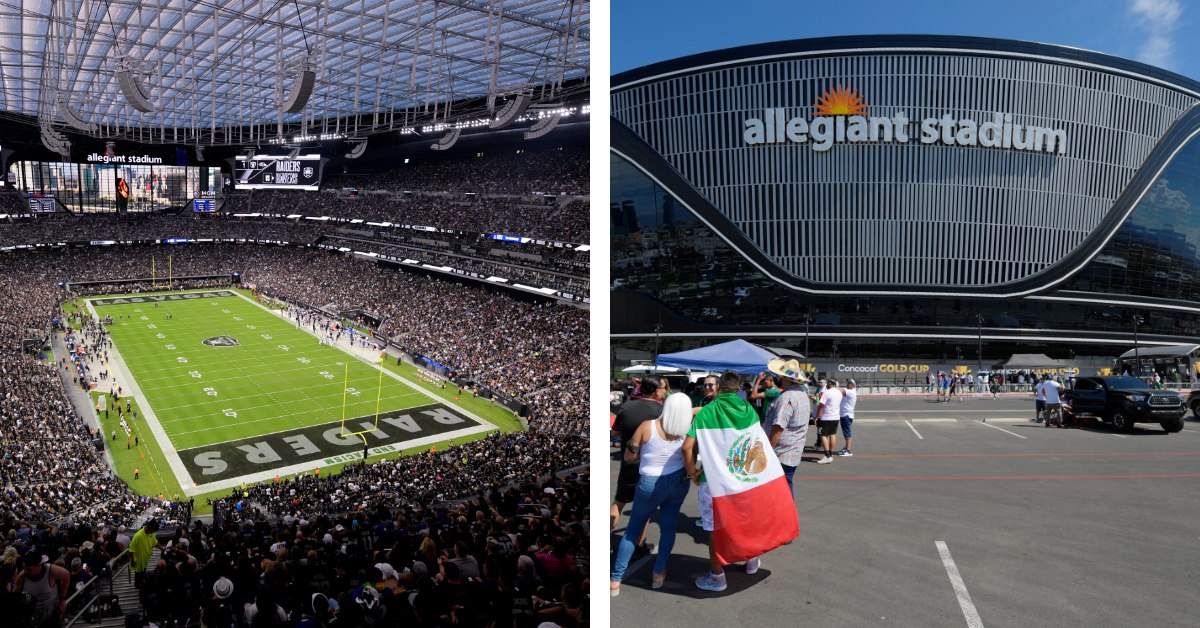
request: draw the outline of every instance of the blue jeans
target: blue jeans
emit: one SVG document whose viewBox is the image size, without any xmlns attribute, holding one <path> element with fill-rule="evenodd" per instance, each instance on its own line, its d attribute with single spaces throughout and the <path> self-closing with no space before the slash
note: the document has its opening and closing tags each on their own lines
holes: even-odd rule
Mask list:
<svg viewBox="0 0 1200 628">
<path fill-rule="evenodd" d="M 793 488 L 793 477 L 795 472 L 797 468 L 796 466 L 790 466 L 781 464 L 782 469 L 787 482 L 789 487 L 789 491 L 794 493 Z"/>
<path fill-rule="evenodd" d="M 630 517 L 625 533 L 619 545 L 610 580 L 618 582 L 622 580 L 641 533 L 655 510 L 662 509 L 659 516 L 660 532 L 659 548 L 654 568 L 654 573 L 664 573 L 675 541 L 678 514 L 692 484 L 687 480 L 684 468 L 670 474 L 659 476 L 642 475 L 637 486 Z"/>
</svg>

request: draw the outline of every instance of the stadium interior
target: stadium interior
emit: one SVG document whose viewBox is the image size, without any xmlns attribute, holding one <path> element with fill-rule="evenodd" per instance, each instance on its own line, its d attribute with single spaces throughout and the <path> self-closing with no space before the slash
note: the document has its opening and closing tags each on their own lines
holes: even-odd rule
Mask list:
<svg viewBox="0 0 1200 628">
<path fill-rule="evenodd" d="M 587 626 L 587 579 L 589 534 L 586 399 L 590 250 L 588 230 L 589 3 L 582 0 L 325 0 L 321 2 L 153 3 L 38 0 L 0 7 L 0 289 L 6 301 L 0 320 L 0 544 L 0 615 L 5 625 L 194 626 Z M 272 460 L 264 439 L 290 428 L 271 403 L 309 405 L 303 429 L 339 423 L 310 449 L 289 440 L 299 461 L 216 483 L 180 463 L 184 436 L 206 430 L 254 465 Z M 340 361 L 319 374 L 286 374 L 281 365 L 306 369 L 318 350 L 285 346 L 255 321 L 267 320 Z M 373 428 L 351 433 L 346 399 L 361 394 L 375 403 Z M 70 577 L 62 592 L 22 587 L 35 565 Z M 440 429 L 416 439 L 420 429 L 460 420 L 480 424 L 470 433 Z M 385 443 L 381 415 L 415 435 Z M 374 387 L 350 388 L 352 366 Z M 237 370 L 225 385 L 204 369 Z M 420 401 L 383 398 L 396 388 Z M 171 397 L 172 386 L 200 395 Z M 187 332 L 206 339 L 183 347 Z M 211 318 L 189 319 L 211 304 Z"/>
</svg>

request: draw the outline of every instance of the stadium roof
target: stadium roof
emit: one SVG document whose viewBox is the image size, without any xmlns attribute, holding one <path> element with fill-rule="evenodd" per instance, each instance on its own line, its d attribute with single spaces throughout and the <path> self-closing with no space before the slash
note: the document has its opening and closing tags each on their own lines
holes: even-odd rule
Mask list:
<svg viewBox="0 0 1200 628">
<path fill-rule="evenodd" d="M 161 0 L 150 4 L 129 0 L 0 0 L 0 115 L 52 124 L 60 131 L 150 143 L 234 144 L 291 134 L 360 136 L 405 126 L 457 121 L 501 109 L 505 98 L 524 92 L 532 95 L 531 113 L 562 104 L 568 96 L 585 90 L 589 58 L 589 2 L 581 0 Z M 300 113 L 280 112 L 299 69 L 306 63 L 317 74 L 311 97 Z M 139 112 L 127 100 L 116 78 L 119 68 L 128 68 L 149 91 L 155 110 Z"/>
</svg>

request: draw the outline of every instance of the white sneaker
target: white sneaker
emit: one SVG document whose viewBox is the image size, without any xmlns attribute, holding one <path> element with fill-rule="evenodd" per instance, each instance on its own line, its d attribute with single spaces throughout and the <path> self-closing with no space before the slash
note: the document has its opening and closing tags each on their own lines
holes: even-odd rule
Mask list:
<svg viewBox="0 0 1200 628">
<path fill-rule="evenodd" d="M 756 574 L 759 569 L 761 565 L 761 561 L 759 557 L 755 557 L 746 561 L 745 565 L 746 575 L 752 575 Z"/>
<path fill-rule="evenodd" d="M 817 464 L 830 464 L 832 461 L 832 457 L 826 456 L 821 459 L 817 461 Z"/>
<path fill-rule="evenodd" d="M 724 591 L 727 587 L 726 578 L 724 573 L 715 575 L 710 572 L 696 579 L 695 583 L 697 587 L 703 590 L 717 592 Z"/>
</svg>

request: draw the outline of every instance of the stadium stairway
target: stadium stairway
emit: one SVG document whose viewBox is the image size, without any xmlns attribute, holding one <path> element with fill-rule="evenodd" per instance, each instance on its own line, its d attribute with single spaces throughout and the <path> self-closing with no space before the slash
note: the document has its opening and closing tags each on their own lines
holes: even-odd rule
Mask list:
<svg viewBox="0 0 1200 628">
<path fill-rule="evenodd" d="M 118 597 L 121 612 L 120 616 L 102 617 L 96 624 L 81 617 L 69 626 L 73 627 L 117 628 L 126 628 L 126 615 L 136 612 L 140 614 L 142 609 L 138 590 L 134 585 L 134 581 L 127 565 L 113 576 L 111 594 Z M 160 549 L 154 548 L 148 572 L 153 572 L 161 555 Z M 110 595 L 109 586 L 106 584 L 101 586 L 98 592 L 101 595 Z"/>
</svg>

